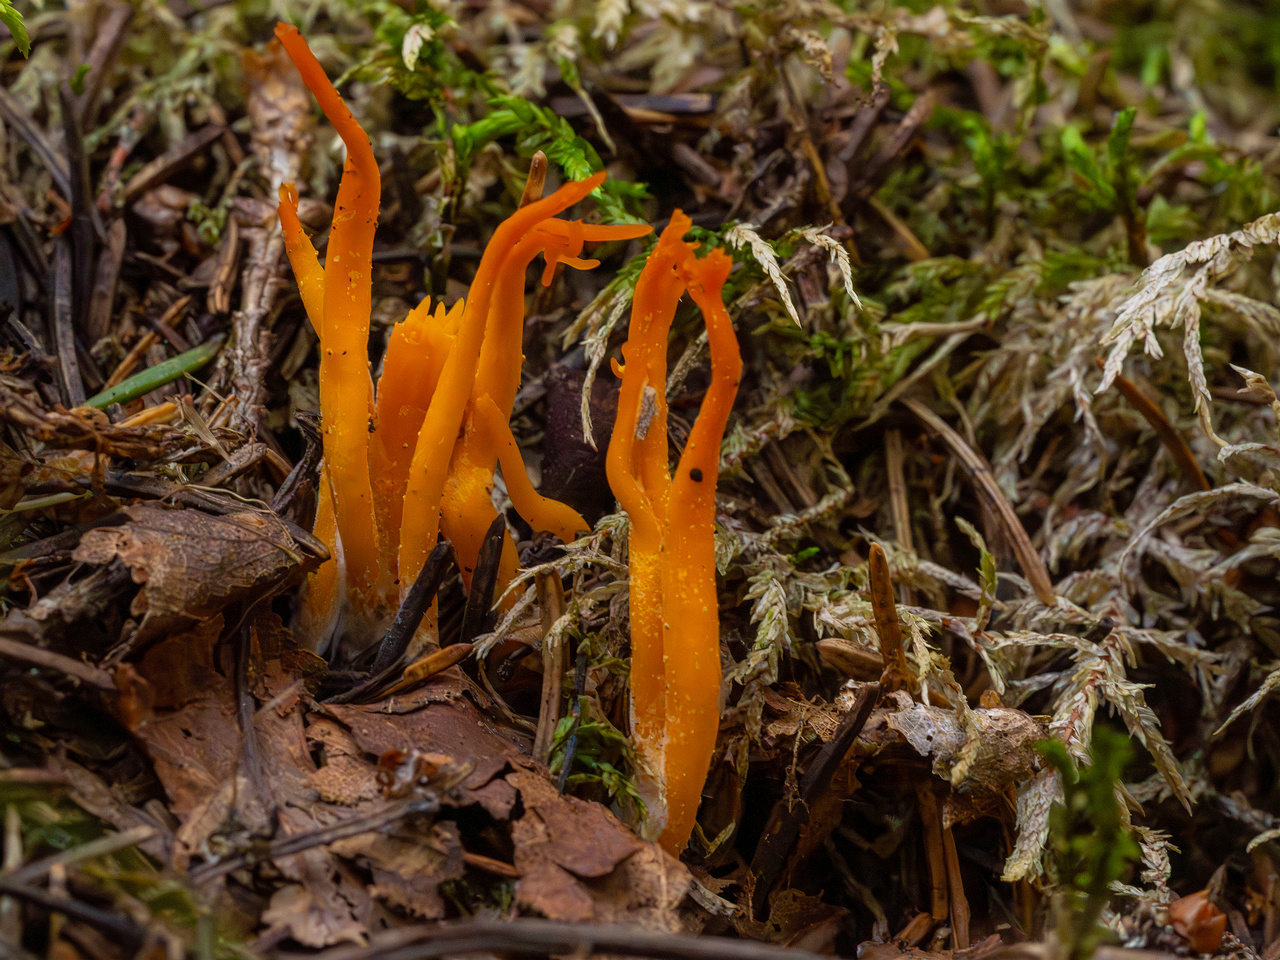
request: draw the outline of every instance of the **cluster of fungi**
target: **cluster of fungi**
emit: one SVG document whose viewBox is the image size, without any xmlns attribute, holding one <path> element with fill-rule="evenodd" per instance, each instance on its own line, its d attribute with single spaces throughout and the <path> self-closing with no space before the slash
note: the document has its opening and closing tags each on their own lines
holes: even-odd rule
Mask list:
<svg viewBox="0 0 1280 960">
<path fill-rule="evenodd" d="M 297 217 L 298 193 L 291 184 L 281 187 L 279 216 L 306 313 L 320 338 L 320 398 L 324 453 L 315 531 L 334 557 L 308 581 L 302 627 L 314 643 L 345 635 L 366 640 L 400 603 L 442 536 L 452 543 L 465 587 L 469 587 L 484 538 L 497 516 L 490 494 L 499 465 L 513 508 L 534 529 L 570 541 L 591 528 L 573 508 L 535 493 L 508 424 L 521 378 L 526 270 L 540 252 L 545 260 L 543 283 L 550 283 L 557 263 L 585 270 L 598 262 L 580 258 L 584 243 L 637 238 L 652 232 L 645 225 L 595 225 L 554 219 L 599 187 L 606 174 L 566 184 L 551 195 L 523 206 L 499 226 L 486 246 L 467 298 L 447 309 L 426 299 L 392 330 L 375 391 L 368 358 L 373 245 L 381 182 L 369 140 L 294 27 L 280 23 L 275 32 L 348 150 L 323 266 Z M 651 801 L 644 832 L 678 855 L 691 835 L 719 724 L 720 658 L 713 530 L 720 445 L 742 372 L 737 340 L 721 295 L 732 261 L 718 248 L 700 259 L 684 237 L 692 223 L 677 210 L 645 262 L 636 286 L 623 365 L 617 418 L 606 461 L 610 486 L 630 521 L 629 559 L 632 731 Z M 711 353 L 712 381 L 674 473 L 669 466 L 665 392 L 668 336 L 678 303 L 686 292 L 703 314 Z M 515 545 L 505 536 L 497 584 L 503 588 L 519 572 Z M 436 618 L 428 614 L 421 629 L 433 634 Z"/>
</svg>

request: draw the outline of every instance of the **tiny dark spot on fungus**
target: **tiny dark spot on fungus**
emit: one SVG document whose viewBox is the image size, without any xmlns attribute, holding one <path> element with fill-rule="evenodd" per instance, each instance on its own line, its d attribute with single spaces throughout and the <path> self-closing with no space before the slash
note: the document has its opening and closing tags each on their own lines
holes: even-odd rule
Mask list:
<svg viewBox="0 0 1280 960">
<path fill-rule="evenodd" d="M 690 476 L 693 481 L 697 482 L 701 482 L 703 478 L 703 474 L 700 468 L 695 467 L 690 470 Z"/>
</svg>

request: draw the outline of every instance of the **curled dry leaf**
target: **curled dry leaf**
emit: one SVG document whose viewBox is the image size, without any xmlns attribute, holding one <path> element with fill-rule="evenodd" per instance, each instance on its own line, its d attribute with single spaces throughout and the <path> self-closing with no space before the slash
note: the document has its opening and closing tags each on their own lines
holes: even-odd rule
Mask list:
<svg viewBox="0 0 1280 960">
<path fill-rule="evenodd" d="M 1020 710 L 1000 706 L 982 707 L 968 712 L 971 731 L 956 711 L 937 706 L 916 703 L 902 692 L 890 695 L 886 708 L 868 722 L 866 736 L 870 742 L 888 746 L 890 741 L 884 738 L 885 733 L 899 734 L 920 756 L 931 758 L 935 775 L 954 781 L 959 775 L 965 803 L 947 802 L 945 810 L 946 825 L 963 821 L 984 810 L 983 799 L 1000 797 L 1010 787 L 1030 779 L 1040 769 L 1040 759 L 1034 744 L 1046 738 L 1047 732 L 1036 719 Z"/>
<path fill-rule="evenodd" d="M 212 618 L 232 604 L 261 599 L 290 584 L 317 566 L 322 559 L 295 541 L 287 525 L 270 513 L 254 511 L 215 516 L 188 509 L 172 509 L 154 504 L 140 504 L 122 509 L 130 521 L 120 526 L 96 528 L 87 532 L 72 556 L 78 562 L 105 565 L 117 556 L 129 568 L 133 581 L 144 586 L 132 602 L 131 613 L 140 620 L 132 644 L 143 645 Z"/>
</svg>

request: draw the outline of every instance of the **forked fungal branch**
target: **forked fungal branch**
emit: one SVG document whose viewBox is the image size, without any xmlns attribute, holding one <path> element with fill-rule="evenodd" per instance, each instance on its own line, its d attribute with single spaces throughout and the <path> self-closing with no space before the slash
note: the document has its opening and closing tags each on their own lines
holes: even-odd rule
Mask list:
<svg viewBox="0 0 1280 960">
<path fill-rule="evenodd" d="M 318 642 L 328 638 L 345 600 L 359 619 L 376 620 L 398 604 L 443 532 L 453 543 L 467 583 L 495 511 L 488 493 L 500 461 L 516 509 L 534 526 L 570 539 L 590 527 L 573 509 L 534 494 L 510 430 L 509 419 L 521 376 L 525 269 L 539 253 L 547 259 L 542 282 L 549 283 L 557 263 L 587 270 L 598 262 L 579 258 L 585 242 L 635 238 L 651 231 L 648 226 L 601 226 L 551 219 L 586 197 L 605 179 L 605 174 L 566 184 L 549 197 L 527 204 L 499 226 L 485 250 L 467 299 L 448 310 L 424 301 L 392 330 L 375 396 L 368 360 L 373 239 L 379 205 L 380 180 L 369 141 L 294 26 L 280 23 L 275 32 L 348 150 L 323 267 L 297 216 L 298 193 L 291 183 L 281 187 L 278 214 L 305 308 L 321 341 L 320 393 L 325 458 L 316 530 L 336 557 L 308 584 L 308 614 Z M 515 573 L 515 552 L 508 536 L 499 588 Z"/>
<path fill-rule="evenodd" d="M 714 534 L 715 502 L 720 446 L 739 383 L 742 366 L 737 340 L 721 294 L 733 261 L 719 248 L 698 259 L 695 246 L 681 239 L 693 224 L 677 210 L 648 259 L 637 282 L 628 342 L 624 345 L 618 413 L 607 457 L 608 481 L 632 522 L 629 548 L 633 726 L 638 748 L 656 777 L 666 814 L 659 841 L 670 852 L 677 856 L 690 838 L 719 727 L 720 653 Z M 673 476 L 668 471 L 665 387 L 667 339 L 678 301 L 686 290 L 699 308 L 706 324 L 711 355 L 712 379 Z"/>
</svg>

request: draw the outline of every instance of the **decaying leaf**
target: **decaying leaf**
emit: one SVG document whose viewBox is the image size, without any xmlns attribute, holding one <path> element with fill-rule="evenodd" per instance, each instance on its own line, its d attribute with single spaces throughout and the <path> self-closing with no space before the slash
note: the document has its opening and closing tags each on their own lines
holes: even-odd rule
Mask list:
<svg viewBox="0 0 1280 960">
<path fill-rule="evenodd" d="M 131 642 L 141 647 L 168 634 L 207 621 L 231 605 L 262 600 L 304 576 L 324 559 L 297 542 L 284 522 L 266 512 L 248 511 L 217 516 L 190 509 L 172 509 L 153 504 L 141 504 L 123 509 L 130 521 L 118 527 L 101 527 L 87 532 L 72 556 L 78 562 L 105 565 L 118 556 L 128 567 L 135 583 L 142 584 L 130 610 L 139 621 Z"/>
</svg>

